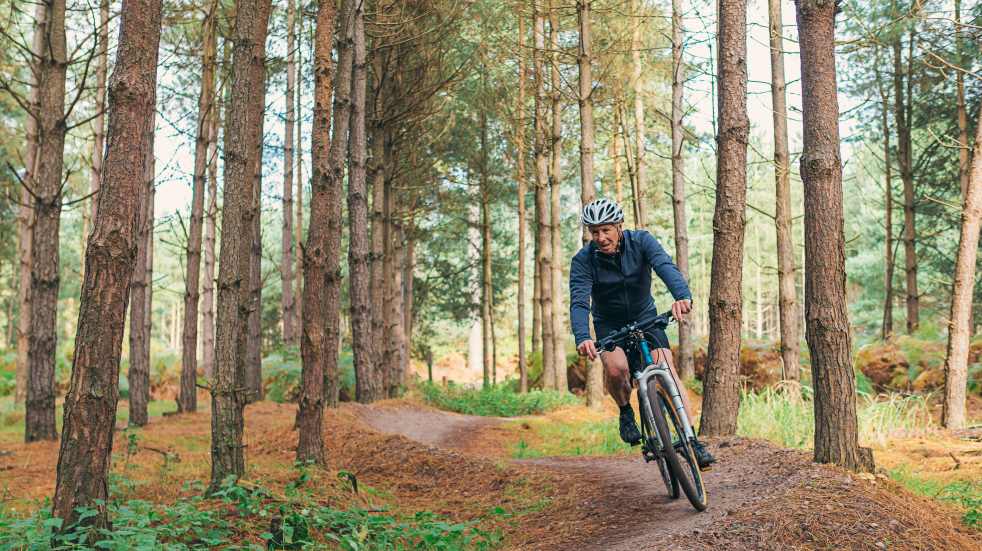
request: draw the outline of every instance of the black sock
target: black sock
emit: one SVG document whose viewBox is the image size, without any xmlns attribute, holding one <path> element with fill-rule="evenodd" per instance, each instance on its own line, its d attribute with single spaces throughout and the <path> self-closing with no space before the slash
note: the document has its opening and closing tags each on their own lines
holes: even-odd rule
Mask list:
<svg viewBox="0 0 982 551">
<path fill-rule="evenodd" d="M 630 414 L 633 418 L 633 409 L 630 403 L 621 406 L 619 406 L 620 413 L 621 415 L 625 415 Z"/>
</svg>

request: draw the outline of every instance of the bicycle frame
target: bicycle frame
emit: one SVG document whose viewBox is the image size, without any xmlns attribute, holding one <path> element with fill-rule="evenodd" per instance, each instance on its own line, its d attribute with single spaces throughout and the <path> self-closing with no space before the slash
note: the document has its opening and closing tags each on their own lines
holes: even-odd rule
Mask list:
<svg viewBox="0 0 982 551">
<path fill-rule="evenodd" d="M 646 368 L 637 371 L 633 375 L 638 384 L 638 393 L 650 407 L 656 407 L 657 402 L 648 393 L 648 383 L 651 378 L 656 378 L 658 382 L 665 390 L 671 400 L 673 408 L 678 412 L 680 420 L 684 426 L 685 436 L 690 441 L 696 438 L 682 401 L 680 391 L 672 376 L 668 365 L 663 359 L 656 364 L 652 357 L 649 344 L 643 336 L 637 342 Z M 670 443 L 661 443 L 665 445 Z"/>
</svg>

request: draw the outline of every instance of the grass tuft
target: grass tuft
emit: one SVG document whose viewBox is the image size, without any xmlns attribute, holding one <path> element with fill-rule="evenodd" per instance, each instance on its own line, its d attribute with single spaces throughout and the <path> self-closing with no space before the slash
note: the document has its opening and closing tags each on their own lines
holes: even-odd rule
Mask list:
<svg viewBox="0 0 982 551">
<path fill-rule="evenodd" d="M 423 398 L 428 403 L 438 408 L 465 414 L 483 416 L 511 417 L 544 413 L 562 406 L 580 403 L 579 399 L 572 394 L 550 390 L 533 390 L 523 394 L 515 392 L 508 383 L 496 385 L 481 389 L 473 389 L 450 383 L 446 388 L 433 383 L 425 382 L 418 386 Z"/>
</svg>

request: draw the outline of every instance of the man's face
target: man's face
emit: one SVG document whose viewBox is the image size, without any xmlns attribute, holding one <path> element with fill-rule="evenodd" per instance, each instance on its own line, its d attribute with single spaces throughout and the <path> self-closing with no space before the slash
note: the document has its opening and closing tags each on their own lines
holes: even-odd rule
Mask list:
<svg viewBox="0 0 982 551">
<path fill-rule="evenodd" d="M 614 254 L 617 250 L 618 244 L 620 239 L 622 224 L 608 224 L 593 226 L 589 226 L 589 231 L 592 239 L 602 253 L 609 254 Z"/>
</svg>

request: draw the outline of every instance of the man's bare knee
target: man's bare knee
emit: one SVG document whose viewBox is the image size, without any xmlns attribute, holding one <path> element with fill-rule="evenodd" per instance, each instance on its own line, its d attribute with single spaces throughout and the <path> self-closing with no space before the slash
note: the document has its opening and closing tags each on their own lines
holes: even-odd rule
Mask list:
<svg viewBox="0 0 982 551">
<path fill-rule="evenodd" d="M 602 359 L 605 371 L 608 377 L 615 379 L 620 379 L 624 377 L 628 374 L 628 364 L 627 359 L 622 351 L 618 350 L 606 353 Z"/>
</svg>

